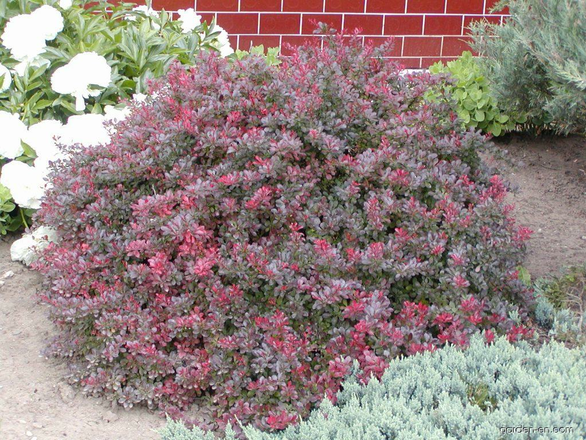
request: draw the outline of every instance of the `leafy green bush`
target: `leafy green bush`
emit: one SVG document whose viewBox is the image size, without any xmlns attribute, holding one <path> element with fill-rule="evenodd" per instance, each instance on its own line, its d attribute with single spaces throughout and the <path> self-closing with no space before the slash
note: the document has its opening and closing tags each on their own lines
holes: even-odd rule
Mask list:
<svg viewBox="0 0 586 440">
<path fill-rule="evenodd" d="M 251 427 L 244 427 L 245 438 L 252 440 L 349 439 L 387 440 L 398 439 L 487 439 L 583 439 L 586 432 L 586 358 L 584 351 L 569 349 L 558 343 L 548 343 L 536 351 L 526 343 L 514 345 L 501 338 L 486 346 L 481 338 L 474 338 L 469 348 L 463 351 L 451 346 L 434 352 L 392 361 L 380 381 L 373 379 L 364 387 L 352 376 L 345 382 L 336 406 L 326 399 L 319 409 L 313 411 L 308 420 L 277 434 L 264 433 Z M 162 440 L 212 440 L 215 436 L 197 429 L 190 431 L 179 423 L 170 421 L 162 433 Z M 232 430 L 227 430 L 225 439 L 232 440 L 236 438 Z"/>
<path fill-rule="evenodd" d="M 561 133 L 586 132 L 586 46 L 586 2 L 579 0 L 509 0 L 500 2 L 499 7 L 509 6 L 511 15 L 503 26 L 479 22 L 473 26 L 474 48 L 482 56 L 485 75 L 490 80 L 491 89 L 501 108 L 508 112 L 527 113 L 530 123 L 538 128 L 544 127 Z"/>
<path fill-rule="evenodd" d="M 488 79 L 482 74 L 482 70 L 475 57 L 468 51 L 463 53 L 461 57 L 454 61 L 449 62 L 445 65 L 439 62 L 430 67 L 430 72 L 435 74 L 448 73 L 454 78 L 454 82 L 446 86 L 457 100 L 459 108 L 458 115 L 468 127 L 472 127 L 497 136 L 512 130 L 519 124 L 526 122 L 526 117 L 519 116 L 501 111 L 495 98 L 491 96 Z"/>
</svg>

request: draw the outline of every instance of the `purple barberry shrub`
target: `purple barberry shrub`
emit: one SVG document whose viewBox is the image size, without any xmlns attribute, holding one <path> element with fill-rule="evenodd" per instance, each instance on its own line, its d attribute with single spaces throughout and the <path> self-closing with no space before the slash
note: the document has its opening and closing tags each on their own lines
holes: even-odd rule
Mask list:
<svg viewBox="0 0 586 440">
<path fill-rule="evenodd" d="M 427 74 L 403 75 L 396 64 L 383 60 L 385 48 L 362 47 L 358 39 L 330 35 L 322 46 L 309 44 L 298 49 L 277 69 L 255 56 L 232 62 L 204 52 L 189 70 L 178 65 L 150 91 L 155 97 L 133 107 L 131 116 L 118 126 L 110 144 L 97 148 L 84 148 L 54 171 L 52 184 L 37 220 L 58 230 L 61 240 L 46 249 L 37 267 L 47 278 L 42 295 L 61 331 L 51 353 L 69 360 L 73 377 L 88 393 L 107 396 L 126 406 L 144 404 L 212 428 L 238 420 L 265 429 L 281 429 L 303 417 L 325 395 L 333 398 L 357 358 L 364 379 L 381 376 L 390 359 L 451 344 L 466 346 L 472 332 L 507 333 L 513 340 L 529 332 L 508 318 L 513 311 L 523 318 L 528 294 L 516 275 L 528 231 L 515 225 L 505 201 L 506 188 L 500 177 L 484 167 L 478 155 L 489 143 L 481 134 L 462 129 L 451 100 L 441 96 L 443 78 Z M 207 420 L 191 418 L 194 408 L 209 415 Z M 437 88 L 438 100 L 426 102 L 428 90 Z"/>
</svg>

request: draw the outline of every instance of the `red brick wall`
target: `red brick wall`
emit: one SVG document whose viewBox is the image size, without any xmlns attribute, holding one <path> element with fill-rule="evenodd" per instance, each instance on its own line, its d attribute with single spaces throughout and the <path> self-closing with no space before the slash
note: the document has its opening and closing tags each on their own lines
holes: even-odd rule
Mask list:
<svg viewBox="0 0 586 440">
<path fill-rule="evenodd" d="M 280 46 L 284 43 L 298 44 L 311 37 L 314 28 L 313 21 L 320 21 L 328 23 L 337 29 L 353 30 L 360 27 L 364 39 L 378 43 L 391 36 L 395 37 L 394 56 L 402 62 L 405 67 L 412 68 L 426 67 L 438 60 L 446 61 L 458 56 L 462 51 L 467 50 L 467 28 L 472 21 L 483 19 L 498 23 L 504 18 L 503 11 L 493 15 L 490 10 L 497 0 L 153 0 L 153 6 L 157 9 L 174 10 L 193 7 L 209 22 L 213 18 L 230 33 L 233 47 L 249 49 L 251 45 Z"/>
</svg>

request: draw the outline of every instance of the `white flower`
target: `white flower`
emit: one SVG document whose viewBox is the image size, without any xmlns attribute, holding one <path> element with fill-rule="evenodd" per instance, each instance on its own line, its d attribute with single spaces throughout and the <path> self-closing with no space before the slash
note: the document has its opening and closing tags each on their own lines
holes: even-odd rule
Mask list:
<svg viewBox="0 0 586 440">
<path fill-rule="evenodd" d="M 63 153 L 58 148 L 56 140 L 61 136 L 61 132 L 63 128 L 62 124 L 58 121 L 54 120 L 44 120 L 29 127 L 22 140 L 34 150 L 38 158 L 50 160 L 56 160 L 64 157 Z"/>
<path fill-rule="evenodd" d="M 52 228 L 44 226 L 41 226 L 31 233 L 26 233 L 18 240 L 13 243 L 10 250 L 12 260 L 22 262 L 28 266 L 38 258 L 38 253 L 48 246 L 49 243 L 57 241 L 58 237 L 57 232 Z"/>
<path fill-rule="evenodd" d="M 0 85 L 0 92 L 7 90 L 11 85 L 12 83 L 12 79 L 10 71 L 4 66 L 5 65 L 0 64 L 0 77 L 3 77 L 2 83 Z"/>
<path fill-rule="evenodd" d="M 179 17 L 178 21 L 181 21 L 182 33 L 187 33 L 192 32 L 195 28 L 201 24 L 201 16 L 197 14 L 193 8 L 187 9 L 179 9 L 178 11 Z"/>
<path fill-rule="evenodd" d="M 36 20 L 29 14 L 21 14 L 10 19 L 6 25 L 2 37 L 2 43 L 6 48 L 10 50 L 13 58 L 19 61 L 28 61 L 32 60 L 39 55 L 44 52 L 46 45 L 44 35 L 36 26 Z"/>
<path fill-rule="evenodd" d="M 70 8 L 72 5 L 73 1 L 71 0 L 59 0 L 59 5 L 62 9 L 66 10 Z"/>
<path fill-rule="evenodd" d="M 145 101 L 147 97 L 145 94 L 139 93 L 135 93 L 132 98 L 134 102 L 140 103 Z"/>
<path fill-rule="evenodd" d="M 111 105 L 107 105 L 104 109 L 105 110 L 104 119 L 106 121 L 119 122 L 125 120 L 130 113 L 130 108 L 128 107 L 121 108 L 117 108 Z"/>
<path fill-rule="evenodd" d="M 56 92 L 62 94 L 69 94 L 74 96 L 76 100 L 76 110 L 81 112 L 85 107 L 85 99 L 91 96 L 97 96 L 102 92 L 91 88 L 92 85 L 103 87 L 107 87 L 110 83 L 112 70 L 105 58 L 94 52 L 85 52 L 79 54 L 72 58 L 68 64 L 57 69 L 53 74 L 51 78 L 52 89 Z"/>
<path fill-rule="evenodd" d="M 220 52 L 220 56 L 224 57 L 228 56 L 234 53 L 230 43 L 228 34 L 221 26 L 215 25 L 214 32 L 219 31 L 220 33 L 216 38 L 216 44 L 214 45 Z"/>
<path fill-rule="evenodd" d="M 103 115 L 95 114 L 86 114 L 84 115 L 74 115 L 69 117 L 67 124 L 62 128 L 60 142 L 65 145 L 72 145 L 79 144 L 86 147 L 109 143 L 110 137 L 108 130 L 104 125 L 105 119 Z"/>
<path fill-rule="evenodd" d="M 13 58 L 21 62 L 15 69 L 19 75 L 23 75 L 28 65 L 35 62 L 40 55 L 45 51 L 46 45 L 46 41 L 54 39 L 63 28 L 64 23 L 63 18 L 58 10 L 51 6 L 44 5 L 29 14 L 22 14 L 11 18 L 6 25 L 1 38 L 4 46 L 9 49 Z"/>
<path fill-rule="evenodd" d="M 30 15 L 33 21 L 36 31 L 42 35 L 44 39 L 49 41 L 56 38 L 57 34 L 63 30 L 64 22 L 62 15 L 56 8 L 48 5 L 44 5 L 33 11 Z"/>
<path fill-rule="evenodd" d="M 21 156 L 24 152 L 21 142 L 27 131 L 26 125 L 19 119 L 18 115 L 9 113 L 4 111 L 0 111 L 0 156 L 11 159 Z"/>
<path fill-rule="evenodd" d="M 9 189 L 14 200 L 18 205 L 24 208 L 39 209 L 41 205 L 41 200 L 44 195 L 46 183 L 44 179 L 44 171 L 17 161 L 12 161 L 2 166 L 2 173 L 0 177 L 0 183 Z"/>
</svg>

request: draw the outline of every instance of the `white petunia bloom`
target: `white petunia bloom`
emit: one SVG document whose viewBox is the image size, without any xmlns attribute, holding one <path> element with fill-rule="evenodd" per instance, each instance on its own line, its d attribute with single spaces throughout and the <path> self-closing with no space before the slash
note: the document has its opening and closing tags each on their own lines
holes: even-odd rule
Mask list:
<svg viewBox="0 0 586 440">
<path fill-rule="evenodd" d="M 41 205 L 41 200 L 44 195 L 46 184 L 44 171 L 19 161 L 12 161 L 2 166 L 2 173 L 0 177 L 0 183 L 9 189 L 14 200 L 20 207 L 34 209 L 39 209 Z"/>
<path fill-rule="evenodd" d="M 58 147 L 56 141 L 61 136 L 61 132 L 63 128 L 62 124 L 58 121 L 54 120 L 44 120 L 29 127 L 22 140 L 34 150 L 38 158 L 49 160 L 57 160 L 65 156 Z"/>
<path fill-rule="evenodd" d="M 59 5 L 62 9 L 66 10 L 70 8 L 72 5 L 73 1 L 71 0 L 59 0 Z"/>
<path fill-rule="evenodd" d="M 1 83 L 0 84 L 0 92 L 7 90 L 11 85 L 12 83 L 12 79 L 10 71 L 4 66 L 5 65 L 0 64 L 0 77 L 4 77 Z"/>
<path fill-rule="evenodd" d="M 11 159 L 21 156 L 24 152 L 21 142 L 27 131 L 26 125 L 19 119 L 18 115 L 9 113 L 4 111 L 0 111 L 0 156 Z"/>
<path fill-rule="evenodd" d="M 215 46 L 220 52 L 220 56 L 224 57 L 228 56 L 234 53 L 234 51 L 231 46 L 229 39 L 228 33 L 220 26 L 216 25 L 214 28 L 214 32 L 218 31 L 221 33 L 216 37 L 217 43 Z"/>
<path fill-rule="evenodd" d="M 48 41 L 55 39 L 58 33 L 62 31 L 64 26 L 64 21 L 60 12 L 54 7 L 48 5 L 44 5 L 35 10 L 30 14 L 33 24 L 39 33 L 43 35 L 44 39 Z"/>
<path fill-rule="evenodd" d="M 12 260 L 22 262 L 27 266 L 36 261 L 38 257 L 38 253 L 48 246 L 49 243 L 57 241 L 58 237 L 57 232 L 52 228 L 44 226 L 41 226 L 31 233 L 26 233 L 18 240 L 13 243 L 10 250 Z"/>
<path fill-rule="evenodd" d="M 79 144 L 86 147 L 107 144 L 110 140 L 110 136 L 108 130 L 104 125 L 105 119 L 103 115 L 95 114 L 87 114 L 83 115 L 74 115 L 69 117 L 67 124 L 62 128 L 60 142 L 65 145 L 72 145 Z"/>
<path fill-rule="evenodd" d="M 91 86 L 107 87 L 110 83 L 112 70 L 105 58 L 94 52 L 85 52 L 79 54 L 72 58 L 68 64 L 57 69 L 53 74 L 51 78 L 52 89 L 56 92 L 62 94 L 69 94 L 74 96 L 76 100 L 76 111 L 82 111 L 85 107 L 85 99 L 91 96 L 97 96 L 102 92 L 99 90 L 94 90 Z"/>
<path fill-rule="evenodd" d="M 179 17 L 178 21 L 181 21 L 182 33 L 188 33 L 193 31 L 197 27 L 201 24 L 201 16 L 197 14 L 193 8 L 187 9 L 179 9 L 178 11 Z"/>
</svg>

